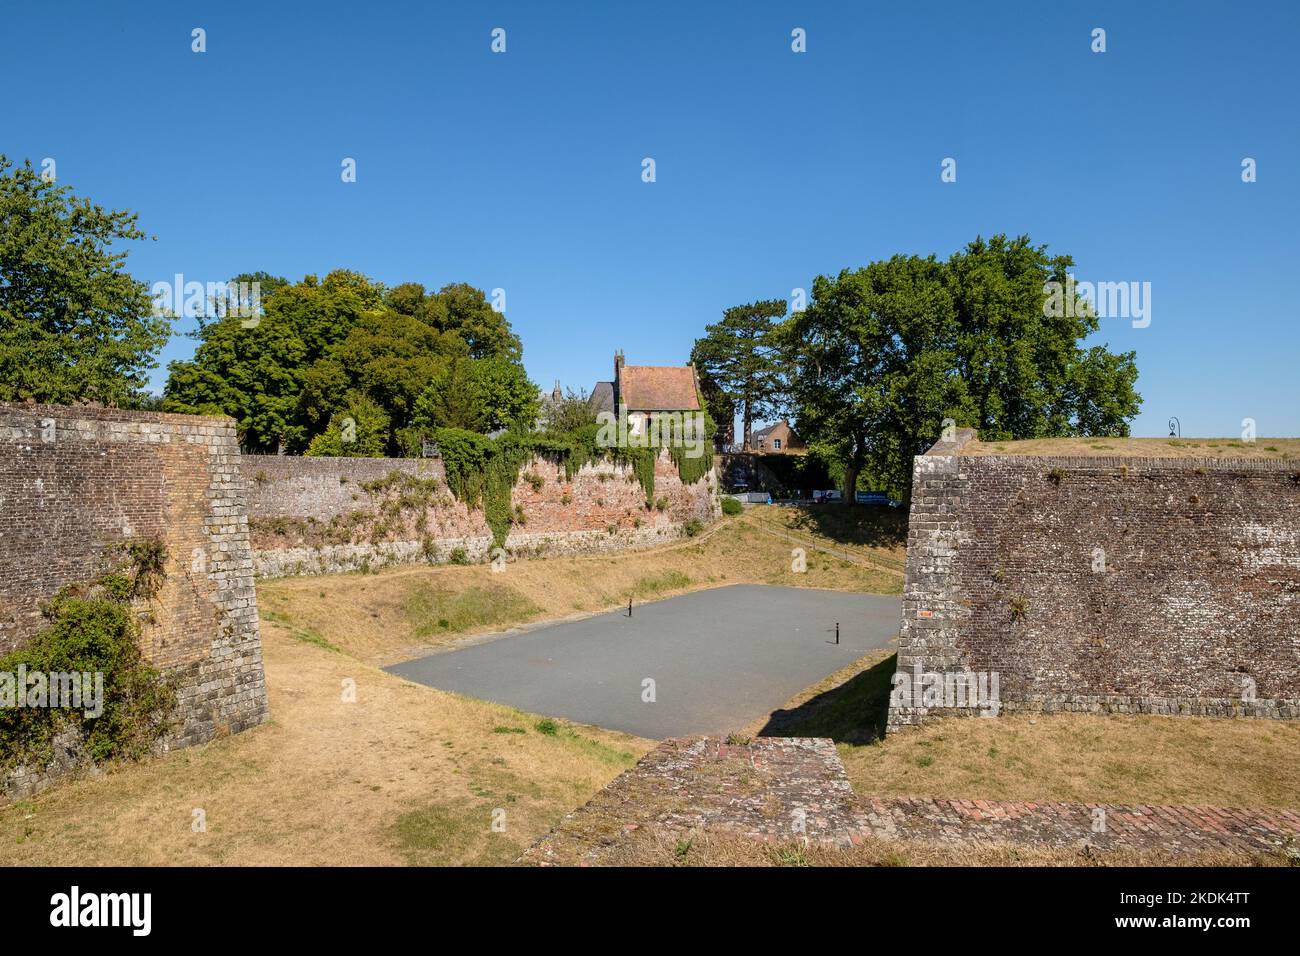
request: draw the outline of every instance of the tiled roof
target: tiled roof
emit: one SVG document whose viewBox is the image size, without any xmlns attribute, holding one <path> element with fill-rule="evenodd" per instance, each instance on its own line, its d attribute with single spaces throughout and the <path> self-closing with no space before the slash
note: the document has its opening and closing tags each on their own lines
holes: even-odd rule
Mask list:
<svg viewBox="0 0 1300 956">
<path fill-rule="evenodd" d="M 700 409 L 693 368 L 674 366 L 642 366 L 622 365 L 619 374 L 619 398 L 630 410 L 659 411 L 694 411 Z"/>
</svg>

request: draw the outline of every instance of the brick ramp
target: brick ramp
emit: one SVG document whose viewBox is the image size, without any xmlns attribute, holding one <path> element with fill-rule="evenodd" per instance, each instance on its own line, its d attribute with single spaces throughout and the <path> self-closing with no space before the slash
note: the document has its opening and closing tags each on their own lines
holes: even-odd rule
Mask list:
<svg viewBox="0 0 1300 956">
<path fill-rule="evenodd" d="M 797 840 L 845 848 L 873 839 L 917 840 L 944 844 L 1006 843 L 1040 847 L 1070 847 L 1088 844 L 1098 850 L 1119 849 L 1173 853 L 1229 852 L 1254 854 L 1275 850 L 1300 836 L 1300 812 L 1289 810 L 1253 811 L 1205 807 L 1167 807 L 863 797 L 855 795 L 832 741 L 824 738 L 758 738 L 744 745 L 703 737 L 668 739 L 527 850 L 519 862 L 536 865 L 598 865 L 614 855 L 628 835 L 645 828 L 669 837 L 697 830 L 719 831 L 770 842 Z"/>
<path fill-rule="evenodd" d="M 786 841 L 802 831 L 810 841 L 846 846 L 862 838 L 862 815 L 832 740 L 821 738 L 760 738 L 747 745 L 732 745 L 715 738 L 669 738 L 575 812 L 568 814 L 552 832 L 524 853 L 520 862 L 547 865 L 599 864 L 628 833 L 646 827 L 669 834 L 701 829 L 729 831 L 762 840 Z"/>
</svg>

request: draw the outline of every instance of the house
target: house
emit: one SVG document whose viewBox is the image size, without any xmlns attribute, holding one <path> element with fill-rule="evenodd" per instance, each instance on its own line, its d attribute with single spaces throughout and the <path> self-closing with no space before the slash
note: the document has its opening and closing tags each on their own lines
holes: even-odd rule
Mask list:
<svg viewBox="0 0 1300 956">
<path fill-rule="evenodd" d="M 808 447 L 784 419 L 762 429 L 751 432 L 750 450 L 762 453 L 780 454 L 801 453 Z"/>
<path fill-rule="evenodd" d="M 615 352 L 613 381 L 596 382 L 589 400 L 594 411 L 619 414 L 620 405 L 627 408 L 628 434 L 640 434 L 647 430 L 657 416 L 664 415 L 680 416 L 703 411 L 695 366 L 650 366 L 626 365 L 622 350 Z"/>
</svg>

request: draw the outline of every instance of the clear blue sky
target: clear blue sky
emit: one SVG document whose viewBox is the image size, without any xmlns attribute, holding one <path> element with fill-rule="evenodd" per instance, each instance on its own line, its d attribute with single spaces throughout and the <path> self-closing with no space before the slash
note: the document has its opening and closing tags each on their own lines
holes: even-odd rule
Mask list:
<svg viewBox="0 0 1300 956">
<path fill-rule="evenodd" d="M 3 2 L 0 11 L 0 150 L 17 159 L 55 157 L 60 181 L 110 207 L 133 209 L 156 242 L 135 245 L 128 267 L 149 284 L 179 272 L 204 282 L 259 269 L 293 278 L 349 266 L 386 283 L 467 281 L 485 289 L 502 287 L 534 381 L 587 387 L 608 375 L 616 347 L 634 364 L 683 363 L 695 337 L 728 306 L 809 287 L 812 277 L 900 252 L 947 255 L 978 234 L 1024 233 L 1076 259 L 1078 278 L 1152 283 L 1152 325 L 1137 330 L 1125 319 L 1105 320 L 1097 341 L 1137 353 L 1144 406 L 1133 433 L 1163 434 L 1168 416 L 1180 415 L 1185 435 L 1238 434 L 1242 417 L 1256 418 L 1260 435 L 1300 434 L 1300 311 L 1294 286 L 1300 267 L 1300 3 L 680 3 L 561 4 L 209 3 Z M 195 343 L 177 336 L 163 358 L 187 357 Z M 507 53 L 489 52 L 491 28 L 507 30 Z M 957 183 L 939 181 L 942 158 L 958 160 Z M 207 53 L 191 53 L 191 28 L 207 29 Z M 357 159 L 358 182 L 340 182 L 342 158 Z M 1259 182 L 1242 184 L 1240 162 L 1256 158 Z M 1107 53 L 1090 52 L 1092 28 L 1107 29 Z M 792 28 L 806 28 L 808 53 L 790 51 Z M 657 183 L 641 182 L 641 160 L 656 159 Z"/>
</svg>

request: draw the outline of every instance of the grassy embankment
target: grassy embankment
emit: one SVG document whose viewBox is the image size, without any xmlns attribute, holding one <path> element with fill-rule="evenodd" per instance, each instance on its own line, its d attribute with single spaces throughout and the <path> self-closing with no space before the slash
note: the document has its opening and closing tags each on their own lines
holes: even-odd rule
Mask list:
<svg viewBox="0 0 1300 956">
<path fill-rule="evenodd" d="M 457 638 L 602 611 L 699 589 L 746 583 L 782 585 L 901 594 L 905 516 L 890 508 L 852 508 L 847 513 L 830 506 L 816 509 L 756 508 L 717 524 L 698 537 L 638 552 L 514 561 L 498 574 L 481 565 L 398 568 L 370 575 L 352 574 L 262 581 L 257 588 L 262 619 L 283 625 L 299 638 L 372 662 L 388 664 L 417 655 L 422 650 Z M 807 571 L 793 573 L 791 551 L 798 546 L 806 552 Z"/>
<path fill-rule="evenodd" d="M 468 633 L 622 604 L 630 593 L 640 601 L 700 587 L 750 581 L 859 589 L 898 589 L 898 581 L 883 572 L 824 556 L 811 557 L 807 575 L 788 574 L 788 543 L 733 519 L 690 541 L 633 554 L 518 562 L 499 575 L 480 567 L 415 568 L 381 573 L 265 582 L 259 588 L 271 722 L 242 734 L 109 771 L 0 808 L 0 860 L 15 865 L 301 864 L 305 865 L 505 863 L 635 761 L 653 744 L 639 738 L 531 715 L 409 683 L 380 671 L 373 661 Z M 346 682 L 355 682 L 356 702 L 343 700 Z M 196 811 L 201 811 L 205 828 L 195 832 Z"/>
</svg>

